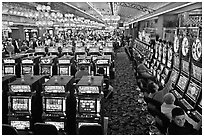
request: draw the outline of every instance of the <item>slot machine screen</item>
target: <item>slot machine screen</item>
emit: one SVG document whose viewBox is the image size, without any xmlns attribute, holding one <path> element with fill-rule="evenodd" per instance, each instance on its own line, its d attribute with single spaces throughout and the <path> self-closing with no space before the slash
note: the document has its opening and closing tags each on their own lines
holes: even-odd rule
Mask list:
<svg viewBox="0 0 204 137">
<path fill-rule="evenodd" d="M 199 80 L 200 82 L 202 79 L 202 68 L 199 67 L 193 64 L 192 68 L 193 72 L 192 70 L 193 77 Z"/>
<path fill-rule="evenodd" d="M 191 81 L 188 87 L 187 92 L 187 96 L 189 96 L 192 101 L 193 99 L 193 102 L 196 102 L 197 101 L 201 91 L 201 87 L 199 86 L 195 83 Z"/>
<path fill-rule="evenodd" d="M 45 98 L 45 103 L 44 101 L 45 105 L 44 103 L 45 107 L 45 111 L 48 112 L 65 112 L 65 100 L 61 98 L 56 98 L 52 97 L 54 98 Z"/>
<path fill-rule="evenodd" d="M 49 65 L 45 66 L 42 66 L 41 69 L 41 75 L 51 75 L 51 66 L 47 66 Z"/>
<path fill-rule="evenodd" d="M 183 71 L 188 74 L 189 74 L 189 62 L 185 61 L 184 59 L 182 62 L 182 71 Z"/>
<path fill-rule="evenodd" d="M 28 74 L 32 74 L 32 66 L 23 66 L 22 69 L 22 73 L 23 75 Z"/>
<path fill-rule="evenodd" d="M 15 74 L 14 71 L 14 66 L 4 66 L 4 74 Z"/>
<path fill-rule="evenodd" d="M 100 104 L 99 103 L 101 102 L 96 100 L 98 99 L 79 99 L 78 102 L 78 108 L 80 109 L 78 109 L 80 113 L 96 113 L 100 111 Z"/>
<path fill-rule="evenodd" d="M 175 83 L 177 79 L 179 74 L 178 71 L 173 70 L 171 75 L 173 76 L 171 76 L 172 82 L 174 82 Z"/>
<path fill-rule="evenodd" d="M 57 129 L 57 130 L 61 129 L 64 130 L 64 122 L 61 122 L 49 121 L 44 122 L 47 124 L 51 124 L 55 126 Z"/>
<path fill-rule="evenodd" d="M 17 130 L 23 130 L 31 128 L 30 127 L 30 121 L 11 121 L 11 126 L 15 127 Z"/>
<path fill-rule="evenodd" d="M 108 67 L 102 67 L 104 71 L 104 74 L 107 75 L 108 75 L 107 68 Z M 98 67 L 97 70 L 97 74 L 99 74 L 99 72 L 98 72 L 100 67 Z"/>
<path fill-rule="evenodd" d="M 65 91 L 65 90 L 64 86 L 45 86 L 45 92 L 50 93 L 64 93 Z"/>
<path fill-rule="evenodd" d="M 90 93 L 95 94 L 99 94 L 100 92 L 99 88 L 97 87 L 99 86 L 79 86 L 78 88 L 78 92 L 84 94 L 84 93 L 88 93 L 89 94 Z"/>
<path fill-rule="evenodd" d="M 69 73 L 69 68 L 66 66 L 61 66 L 59 67 L 60 75 L 68 75 Z"/>
<path fill-rule="evenodd" d="M 14 111 L 30 111 L 31 109 L 31 99 L 29 98 L 12 98 L 12 104 L 11 104 L 13 112 Z"/>
<path fill-rule="evenodd" d="M 184 91 L 188 80 L 188 78 L 182 75 L 180 75 L 180 77 L 177 85 L 178 85 L 179 88 L 183 91 Z"/>
<path fill-rule="evenodd" d="M 174 66 L 175 68 L 179 68 L 180 63 L 179 56 L 176 56 L 175 54 L 174 59 Z"/>
</svg>

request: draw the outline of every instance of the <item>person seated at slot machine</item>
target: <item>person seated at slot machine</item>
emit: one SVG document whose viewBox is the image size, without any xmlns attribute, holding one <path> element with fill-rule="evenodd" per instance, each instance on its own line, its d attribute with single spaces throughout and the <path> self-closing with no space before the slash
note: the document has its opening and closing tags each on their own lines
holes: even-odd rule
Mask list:
<svg viewBox="0 0 204 137">
<path fill-rule="evenodd" d="M 168 94 L 164 95 L 163 99 L 164 101 L 162 105 L 161 106 L 161 112 L 166 115 L 169 119 L 171 122 L 172 118 L 172 110 L 177 107 L 178 107 L 180 106 L 176 106 L 174 103 L 176 99 L 174 95 L 171 93 L 166 93 Z M 197 123 L 194 121 L 184 112 L 185 114 L 185 119 L 196 128 Z"/>
<path fill-rule="evenodd" d="M 172 112 L 172 120 L 167 130 L 169 136 L 170 135 L 198 135 L 199 133 L 199 131 L 202 125 L 202 119 L 195 127 L 186 120 L 185 113 L 183 109 L 179 107 L 175 107 L 174 109 L 173 107 L 171 114 Z"/>
<path fill-rule="evenodd" d="M 157 82 L 156 76 L 152 76 L 150 70 L 151 69 L 149 69 L 144 65 L 145 61 L 145 58 L 141 58 L 139 62 L 139 65 L 137 67 L 137 71 L 139 75 L 139 77 L 140 75 L 142 79 L 143 78 L 147 80 L 147 83 L 149 79 L 150 80 L 156 82 Z"/>
<path fill-rule="evenodd" d="M 113 88 L 110 84 L 110 82 L 109 78 L 105 73 L 104 68 L 101 67 L 97 70 L 98 76 L 104 76 L 104 81 L 105 85 L 104 90 L 105 92 L 104 93 L 106 98 L 110 93 L 113 93 Z"/>
<path fill-rule="evenodd" d="M 80 68 L 75 74 L 75 81 L 79 81 L 83 76 L 88 76 L 89 75 L 88 70 L 85 69 L 85 66 L 81 65 L 83 66 L 80 66 Z"/>
</svg>

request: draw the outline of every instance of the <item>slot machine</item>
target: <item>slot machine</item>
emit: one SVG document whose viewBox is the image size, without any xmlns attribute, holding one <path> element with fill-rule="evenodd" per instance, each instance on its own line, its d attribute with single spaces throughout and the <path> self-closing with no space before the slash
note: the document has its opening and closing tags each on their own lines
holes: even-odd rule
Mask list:
<svg viewBox="0 0 204 137">
<path fill-rule="evenodd" d="M 73 56 L 74 54 L 72 48 L 73 47 L 68 46 L 70 47 L 63 47 L 62 50 L 62 55 L 69 55 Z"/>
<path fill-rule="evenodd" d="M 88 56 L 91 56 L 92 57 L 92 61 L 95 61 L 98 56 L 101 56 L 101 53 L 99 52 L 99 48 L 98 48 L 93 47 L 89 48 Z"/>
<path fill-rule="evenodd" d="M 172 89 L 174 89 L 178 81 L 180 73 L 181 66 L 180 64 L 181 62 L 180 57 L 182 53 L 181 52 L 181 40 L 179 39 L 178 30 L 177 28 L 177 32 L 176 30 L 174 38 L 173 51 L 173 67 L 172 72 L 170 78 L 171 76 L 172 82 Z M 175 97 L 180 98 L 181 98 L 176 90 L 171 90 L 171 91 L 174 95 Z M 185 78 L 184 79 L 185 81 Z"/>
<path fill-rule="evenodd" d="M 33 76 L 27 75 L 21 78 L 17 78 L 14 82 L 9 83 L 8 104 L 8 124 L 9 124 L 17 129 L 17 130 L 22 131 L 29 131 L 33 129 L 34 123 L 38 122 L 42 122 L 42 116 L 41 118 L 42 112 L 42 99 L 40 93 L 42 90 L 42 83 L 44 83 L 44 76 Z"/>
<path fill-rule="evenodd" d="M 81 125 L 86 124 L 92 123 L 93 124 L 101 124 L 103 128 L 103 120 L 104 116 L 103 107 L 103 95 L 102 91 L 103 87 L 103 76 L 83 76 L 79 82 L 77 83 L 76 94 L 77 104 L 76 108 L 77 112 L 76 113 L 77 127 L 79 128 Z"/>
<path fill-rule="evenodd" d="M 48 50 L 48 55 L 52 55 L 50 56 L 54 55 L 58 56 L 59 52 L 58 51 L 58 47 L 49 47 Z"/>
<path fill-rule="evenodd" d="M 104 70 L 105 76 L 106 74 L 109 78 L 110 74 L 110 70 L 111 72 L 110 68 L 111 64 L 110 65 L 111 58 L 110 60 L 111 56 L 109 55 L 104 56 L 106 55 L 102 56 L 99 56 L 96 60 L 96 74 L 98 74 L 98 70 L 101 66 Z"/>
<path fill-rule="evenodd" d="M 75 52 L 75 58 L 77 62 L 78 60 L 78 56 L 82 55 L 86 55 L 85 47 L 76 47 Z"/>
<path fill-rule="evenodd" d="M 77 66 L 79 69 L 81 65 L 82 67 L 82 64 L 85 68 L 85 71 L 86 69 L 89 73 L 90 75 L 92 70 L 93 71 L 92 69 L 94 68 L 91 68 L 91 56 L 79 55 L 78 58 Z"/>
<path fill-rule="evenodd" d="M 16 75 L 18 79 L 19 78 L 21 77 L 21 64 L 20 66 L 21 62 L 21 59 L 25 57 L 27 55 L 23 54 L 25 55 L 15 55 L 10 57 L 4 58 L 3 59 L 3 67 L 2 65 L 3 69 L 3 75 Z"/>
<path fill-rule="evenodd" d="M 113 49 L 114 48 L 105 48 L 107 47 L 103 48 L 103 54 L 107 56 L 110 56 L 110 74 L 111 78 L 113 78 L 114 80 L 115 74 L 115 62 L 114 64 L 115 60 L 115 55 Z"/>
<path fill-rule="evenodd" d="M 21 75 L 27 75 L 25 74 L 34 75 L 39 75 L 39 61 L 41 56 L 32 56 L 24 58 L 23 58 L 21 62 Z"/>
<path fill-rule="evenodd" d="M 37 56 L 35 55 L 40 55 L 45 56 L 46 54 L 45 47 L 35 47 L 35 51 L 34 55 Z"/>
<path fill-rule="evenodd" d="M 74 59 L 74 57 L 72 56 L 67 55 L 60 57 L 58 60 L 58 66 L 57 64 L 58 70 L 58 75 L 67 75 L 71 76 L 71 64 L 73 63 Z"/>
<path fill-rule="evenodd" d="M 14 81 L 15 79 L 16 81 L 16 75 L 5 75 L 7 76 L 3 76 L 2 79 L 2 124 L 8 124 L 8 115 L 7 117 L 8 113 L 8 96 L 9 88 L 8 84 Z"/>
<path fill-rule="evenodd" d="M 154 40 L 151 40 L 151 42 L 148 48 L 148 51 L 149 53 L 147 57 L 147 63 L 148 61 L 147 68 L 149 68 L 150 70 L 151 66 L 151 65 L 153 61 L 154 51 L 153 46 L 154 48 L 155 44 Z"/>
<path fill-rule="evenodd" d="M 179 99 L 181 99 L 185 93 L 186 92 L 186 88 L 188 84 L 191 77 L 190 76 L 190 47 L 191 43 L 189 35 L 187 32 L 187 29 L 183 29 L 183 27 L 180 31 L 181 39 L 181 55 L 180 53 L 181 57 L 180 63 L 181 65 L 180 74 L 179 76 L 177 86 L 176 84 L 175 88 L 177 92 L 176 95 L 178 96 L 175 96 Z"/>
<path fill-rule="evenodd" d="M 191 112 L 191 117 L 195 118 L 193 119 L 201 120 L 202 116 L 202 53 L 201 46 L 202 48 L 201 37 L 198 36 L 200 35 L 196 35 L 193 39 L 192 46 L 191 54 L 190 52 L 191 58 L 191 62 L 190 62 L 192 66 L 190 72 L 191 78 L 189 84 L 187 88 L 187 92 L 186 93 L 181 101 L 182 104 L 186 110 L 190 110 Z"/>
<path fill-rule="evenodd" d="M 68 122 L 71 122 L 71 124 L 74 124 L 75 110 L 71 109 L 70 106 L 76 104 L 70 99 L 73 98 L 74 91 L 72 89 L 73 84 L 74 80 L 73 76 L 53 76 L 53 77 L 43 84 L 43 94 L 42 92 L 43 100 L 43 114 L 42 116 L 43 122 L 47 123 L 52 124 L 57 128 L 59 132 L 65 132 L 69 133 L 70 131 L 70 123 Z"/>
<path fill-rule="evenodd" d="M 161 80 L 160 81 L 162 85 L 166 85 L 164 84 L 167 83 L 168 79 L 169 81 L 170 72 L 172 68 L 172 63 L 173 65 L 172 61 L 173 57 L 172 49 L 173 51 L 171 42 L 167 42 L 166 52 L 167 50 L 166 54 L 167 58 L 166 56 L 166 63 L 165 67 L 162 72 L 161 76 Z"/>
<path fill-rule="evenodd" d="M 44 56 L 46 57 L 42 57 L 40 60 L 39 69 L 40 67 L 39 72 L 40 70 L 40 75 L 44 75 L 47 77 L 45 78 L 50 78 L 52 76 L 57 74 L 57 65 L 56 67 L 57 59 L 59 59 L 55 56 Z"/>
</svg>

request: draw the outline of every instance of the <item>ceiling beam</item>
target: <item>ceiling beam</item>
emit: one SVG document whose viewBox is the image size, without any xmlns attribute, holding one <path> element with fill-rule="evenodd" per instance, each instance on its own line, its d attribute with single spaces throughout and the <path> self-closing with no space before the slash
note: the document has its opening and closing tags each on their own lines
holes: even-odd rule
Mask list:
<svg viewBox="0 0 204 137">
<path fill-rule="evenodd" d="M 104 21 L 95 17 L 91 15 L 76 7 L 68 3 L 64 2 L 62 3 L 64 4 L 82 13 L 83 14 L 87 15 L 87 16 L 91 17 L 90 20 L 92 18 L 101 23 L 104 23 Z"/>
<path fill-rule="evenodd" d="M 155 11 L 155 12 L 151 14 L 147 14 L 141 17 L 140 17 L 137 19 L 128 23 L 128 24 L 132 24 L 132 23 L 141 21 L 149 19 L 163 14 L 169 13 L 176 10 L 189 6 L 196 3 L 197 2 L 173 2 L 169 4 Z"/>
</svg>

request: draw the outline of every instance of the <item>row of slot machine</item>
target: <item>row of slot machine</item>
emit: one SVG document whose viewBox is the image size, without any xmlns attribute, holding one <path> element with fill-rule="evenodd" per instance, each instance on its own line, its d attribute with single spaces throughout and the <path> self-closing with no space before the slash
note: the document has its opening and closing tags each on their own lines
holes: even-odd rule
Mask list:
<svg viewBox="0 0 204 137">
<path fill-rule="evenodd" d="M 103 125 L 103 76 L 92 76 L 98 73 L 97 72 L 93 73 L 91 63 L 94 59 L 95 69 L 96 71 L 101 67 L 105 70 L 105 74 L 110 77 L 112 64 L 114 61 L 114 54 L 112 48 L 108 47 L 103 49 L 103 55 L 99 56 L 97 48 L 90 48 L 88 56 L 84 47 L 77 47 L 74 56 L 69 55 L 65 55 L 59 58 L 53 54 L 47 56 L 43 56 L 44 52 L 43 53 L 44 48 L 39 49 L 34 53 L 19 54 L 11 56 L 7 58 L 3 58 L 3 73 L 2 84 L 4 85 L 3 90 L 3 97 L 2 110 L 3 123 L 11 125 L 20 131 L 32 131 L 35 123 L 40 122 L 47 123 L 55 125 L 60 132 L 65 132 L 68 134 L 76 134 L 77 130 L 81 125 L 92 124 L 92 125 L 99 124 Z M 77 63 L 77 66 L 84 65 L 89 72 L 90 76 L 83 77 L 76 86 L 72 83 L 75 81 L 73 76 L 71 76 L 71 64 L 74 59 Z"/>
<path fill-rule="evenodd" d="M 22 78 L 18 78 L 14 75 L 9 75 L 2 78 L 4 86 L 3 93 L 2 112 L 3 124 L 9 124 L 14 127 L 20 132 L 26 132 L 33 131 L 34 125 L 36 122 L 52 124 L 57 128 L 59 132 L 63 133 L 72 134 L 76 134 L 77 130 L 83 125 L 91 125 L 100 124 L 103 128 L 103 117 L 104 119 L 103 110 L 103 96 L 102 92 L 103 84 L 103 76 L 85 76 L 78 82 L 76 86 L 73 86 L 74 80 L 74 76 L 53 76 L 45 83 L 45 76 L 38 76 L 26 75 Z M 6 100 L 6 95 L 7 93 L 8 97 Z"/>
<path fill-rule="evenodd" d="M 145 44 L 137 39 L 137 43 L 140 48 L 136 50 L 146 57 L 146 66 L 151 69 L 153 76 L 154 74 L 164 87 L 165 84 L 171 76 L 172 84 L 172 89 L 169 90 L 174 94 L 177 99 L 176 104 L 180 106 L 189 114 L 191 118 L 195 120 L 196 122 L 202 120 L 202 60 L 202 49 L 201 51 L 202 44 L 201 29 L 197 27 L 189 28 L 184 27 L 182 28 L 173 29 L 175 33 L 173 42 L 158 40 L 153 44 Z"/>
<path fill-rule="evenodd" d="M 4 58 L 3 59 L 3 65 L 2 69 L 3 75 L 16 75 L 17 77 L 21 77 L 21 75 L 31 74 L 36 75 L 45 75 L 48 77 L 55 75 L 73 75 L 71 71 L 72 64 L 75 63 L 79 68 L 81 64 L 82 65 L 86 66 L 86 67 L 90 74 L 92 73 L 96 74 L 96 69 L 97 71 L 98 66 L 104 66 L 107 75 L 108 74 L 112 79 L 114 76 L 115 71 L 114 64 L 114 52 L 112 48 L 110 47 L 103 48 L 102 55 L 98 48 L 90 48 L 88 53 L 86 52 L 85 47 L 77 47 L 74 54 L 71 50 L 71 48 L 67 48 L 63 49 L 63 56 L 59 57 L 57 56 L 58 54 L 58 48 L 53 48 L 52 46 L 49 50 L 50 55 L 44 56 L 45 52 L 45 48 L 43 47 L 37 47 L 34 53 L 30 53 L 14 55 L 10 57 Z"/>
</svg>

